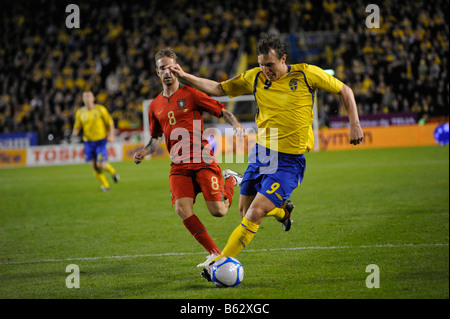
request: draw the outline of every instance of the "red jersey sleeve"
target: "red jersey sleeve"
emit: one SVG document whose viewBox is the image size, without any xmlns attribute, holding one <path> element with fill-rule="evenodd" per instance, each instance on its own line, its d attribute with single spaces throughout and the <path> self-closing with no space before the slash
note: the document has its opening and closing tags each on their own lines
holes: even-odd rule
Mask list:
<svg viewBox="0 0 450 319">
<path fill-rule="evenodd" d="M 148 113 L 148 117 L 150 130 L 150 136 L 155 138 L 160 137 L 163 135 L 163 131 L 159 122 L 153 113 L 153 109 L 152 107 L 153 101 L 150 105 Z"/>
<path fill-rule="evenodd" d="M 198 107 L 202 110 L 206 111 L 216 117 L 221 117 L 222 113 L 222 111 L 225 107 L 225 105 L 210 97 L 206 94 L 198 90 L 195 90 L 195 102 Z"/>
</svg>

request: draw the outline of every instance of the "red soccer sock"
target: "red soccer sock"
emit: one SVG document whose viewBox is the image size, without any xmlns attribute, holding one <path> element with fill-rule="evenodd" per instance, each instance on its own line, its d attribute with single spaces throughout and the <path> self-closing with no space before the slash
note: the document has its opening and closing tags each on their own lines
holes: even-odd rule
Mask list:
<svg viewBox="0 0 450 319">
<path fill-rule="evenodd" d="M 233 197 L 235 184 L 235 180 L 234 177 L 230 176 L 225 180 L 224 190 L 224 194 L 225 198 L 229 200 L 229 204 L 231 207 Z"/>
<path fill-rule="evenodd" d="M 221 250 L 218 248 L 209 235 L 205 227 L 195 214 L 183 221 L 183 223 L 185 226 L 197 241 L 211 254 L 215 253 L 216 254 L 221 254 Z"/>
</svg>

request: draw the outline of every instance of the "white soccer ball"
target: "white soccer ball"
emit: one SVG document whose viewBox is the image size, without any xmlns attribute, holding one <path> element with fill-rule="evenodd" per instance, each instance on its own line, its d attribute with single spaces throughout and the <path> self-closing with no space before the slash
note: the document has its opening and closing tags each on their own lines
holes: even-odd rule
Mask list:
<svg viewBox="0 0 450 319">
<path fill-rule="evenodd" d="M 223 288 L 230 287 L 234 287 L 240 284 L 243 280 L 244 274 L 244 270 L 242 265 L 237 259 L 230 257 L 223 257 L 214 262 L 212 269 L 212 280 L 214 284 L 218 287 Z"/>
</svg>

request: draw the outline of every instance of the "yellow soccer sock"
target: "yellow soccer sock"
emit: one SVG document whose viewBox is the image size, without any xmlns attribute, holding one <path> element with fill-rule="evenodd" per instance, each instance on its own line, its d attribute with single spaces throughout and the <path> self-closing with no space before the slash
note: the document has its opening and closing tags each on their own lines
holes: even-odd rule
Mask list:
<svg viewBox="0 0 450 319">
<path fill-rule="evenodd" d="M 106 168 L 107 172 L 112 175 L 113 175 L 117 172 L 116 171 L 111 164 L 107 163 Z"/>
<path fill-rule="evenodd" d="M 259 225 L 256 224 L 248 220 L 244 217 L 240 225 L 234 230 L 230 236 L 226 245 L 221 255 L 214 259 L 214 261 L 222 257 L 226 256 L 230 257 L 234 257 L 244 248 L 250 243 L 258 229 L 259 229 Z"/>
<path fill-rule="evenodd" d="M 110 186 L 106 178 L 106 176 L 102 173 L 95 170 L 94 171 L 94 175 L 98 181 L 99 181 L 101 185 L 107 188 L 111 187 Z"/>
<path fill-rule="evenodd" d="M 266 216 L 274 216 L 277 220 L 281 220 L 284 219 L 286 213 L 284 209 L 279 207 L 277 207 L 275 208 L 266 214 Z"/>
</svg>

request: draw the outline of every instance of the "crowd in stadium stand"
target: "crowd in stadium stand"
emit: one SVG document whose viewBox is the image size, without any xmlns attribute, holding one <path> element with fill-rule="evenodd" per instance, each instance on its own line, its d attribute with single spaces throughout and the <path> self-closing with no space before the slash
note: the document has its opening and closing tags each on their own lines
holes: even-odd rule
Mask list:
<svg viewBox="0 0 450 319">
<path fill-rule="evenodd" d="M 448 2 L 443 1 L 413 2 L 391 1 L 380 7 L 381 23 L 381 29 L 368 29 L 363 25 L 351 21 L 356 16 L 355 9 L 360 13 L 362 8 L 342 8 L 336 8 L 335 12 L 345 13 L 341 25 L 348 25 L 346 31 L 342 36 L 341 43 L 335 54 L 332 67 L 337 70 L 336 76 L 342 79 L 353 88 L 359 107 L 360 114 L 399 112 L 417 112 L 420 117 L 441 116 L 448 117 L 448 98 L 449 94 L 448 75 L 448 56 L 449 52 L 448 41 Z M 329 106 L 329 114 L 339 113 L 337 104 L 335 99 Z M 333 98 L 327 97 L 332 102 Z"/>
<path fill-rule="evenodd" d="M 314 31 L 326 31 L 339 33 L 338 42 L 321 56 L 298 61 L 287 61 L 291 63 L 309 62 L 325 68 L 334 68 L 336 75 L 354 90 L 360 113 L 365 114 L 384 112 L 414 111 L 424 116 L 448 116 L 449 105 L 448 66 L 448 0 L 414 1 L 386 1 L 380 6 L 381 28 L 368 29 L 365 24 L 367 4 L 363 1 L 341 1 L 333 0 L 313 1 L 293 0 L 281 5 L 276 0 L 228 1 L 175 0 L 170 2 L 154 1 L 80 1 L 80 29 L 68 29 L 65 24 L 67 2 L 54 0 L 24 1 L 1 3 L 0 24 L 0 133 L 35 131 L 39 133 L 41 144 L 50 143 L 46 137 L 50 134 L 54 137 L 53 142 L 59 142 L 68 136 L 72 128 L 75 110 L 82 105 L 80 92 L 90 88 L 96 95 L 97 103 L 105 105 L 113 116 L 117 128 L 137 128 L 142 126 L 142 101 L 153 97 L 160 92 L 159 79 L 155 76 L 153 58 L 156 50 L 169 45 L 177 51 L 183 68 L 194 74 L 220 81 L 231 77 L 241 47 L 251 53 L 248 39 L 252 36 L 258 38 L 261 33 L 292 34 Z M 327 95 L 324 104 L 326 115 L 342 114 L 342 105 L 336 97 Z"/>
</svg>

